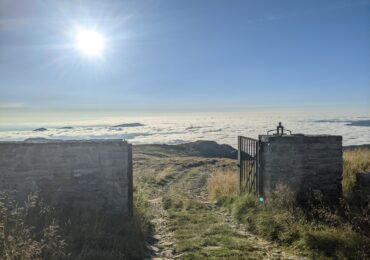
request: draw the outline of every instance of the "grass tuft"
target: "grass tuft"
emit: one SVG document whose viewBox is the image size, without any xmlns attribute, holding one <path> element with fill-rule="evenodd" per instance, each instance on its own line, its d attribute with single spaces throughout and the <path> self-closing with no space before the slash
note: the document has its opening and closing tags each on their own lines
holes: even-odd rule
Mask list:
<svg viewBox="0 0 370 260">
<path fill-rule="evenodd" d="M 235 172 L 231 171 L 216 171 L 208 180 L 208 195 L 210 200 L 216 200 L 221 197 L 224 196 L 230 196 L 237 195 L 238 193 L 238 176 Z"/>
</svg>

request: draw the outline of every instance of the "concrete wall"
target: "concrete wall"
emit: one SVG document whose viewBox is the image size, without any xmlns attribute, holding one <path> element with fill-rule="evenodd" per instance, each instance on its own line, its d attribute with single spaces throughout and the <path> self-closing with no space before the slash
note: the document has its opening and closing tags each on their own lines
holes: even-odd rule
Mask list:
<svg viewBox="0 0 370 260">
<path fill-rule="evenodd" d="M 263 135 L 259 137 L 261 144 L 261 158 L 260 171 L 262 175 L 262 186 L 263 194 L 268 197 L 275 188 L 277 183 L 287 184 L 298 196 L 304 195 L 308 192 L 317 190 L 321 191 L 324 196 L 332 201 L 338 201 L 342 194 L 341 182 L 342 178 L 342 136 L 330 136 L 326 135 L 322 136 L 290 135 L 284 136 L 269 136 Z"/>
<path fill-rule="evenodd" d="M 24 201 L 29 192 L 39 190 L 45 200 L 55 206 L 65 206 L 73 208 L 88 208 L 102 210 L 106 212 L 119 213 L 125 215 L 131 215 L 132 209 L 132 154 L 131 145 L 121 140 L 62 141 L 50 141 L 10 142 L 0 142 L 0 190 L 17 190 L 17 200 Z"/>
</svg>

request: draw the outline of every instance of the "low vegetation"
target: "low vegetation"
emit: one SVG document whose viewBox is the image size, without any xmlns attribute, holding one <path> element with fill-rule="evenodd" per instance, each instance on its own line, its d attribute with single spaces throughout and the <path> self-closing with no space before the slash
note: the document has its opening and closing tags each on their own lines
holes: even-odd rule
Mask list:
<svg viewBox="0 0 370 260">
<path fill-rule="evenodd" d="M 343 207 L 338 209 L 334 210 L 321 199 L 320 194 L 316 194 L 308 208 L 303 209 L 295 204 L 291 191 L 285 185 L 277 185 L 275 195 L 265 203 L 261 203 L 256 197 L 249 195 L 237 196 L 234 191 L 238 189 L 236 174 L 219 172 L 211 176 L 208 181 L 209 199 L 216 200 L 218 205 L 226 207 L 238 221 L 246 225 L 248 230 L 267 239 L 316 259 L 368 259 L 370 252 L 370 240 L 363 228 L 359 227 L 358 223 L 369 225 L 368 217 L 369 207 L 350 213 L 351 204 L 350 197 L 355 181 L 357 172 L 369 170 L 370 160 L 370 150 L 360 150 L 350 150 L 344 152 L 344 167 L 343 190 L 344 194 Z"/>
<path fill-rule="evenodd" d="M 229 196 L 234 196 L 238 194 L 238 176 L 235 172 L 231 171 L 221 171 L 219 170 L 212 174 L 210 178 L 208 180 L 208 196 L 210 200 L 215 200 L 221 197 L 226 194 Z"/>
<path fill-rule="evenodd" d="M 360 172 L 370 172 L 370 148 L 355 148 L 357 149 L 352 149 L 344 151 L 343 156 L 343 179 L 342 183 L 343 189 L 343 194 L 346 199 L 348 199 L 351 197 L 353 188 L 355 184 L 356 178 L 356 174 Z"/>
<path fill-rule="evenodd" d="M 61 236 L 60 228 L 55 222 L 54 214 L 52 209 L 46 205 L 39 198 L 39 193 L 31 194 L 25 204 L 22 206 L 17 205 L 15 198 L 15 194 L 11 193 L 0 193 L 0 259 L 9 260 L 18 259 L 22 260 L 35 259 L 60 259 L 67 256 L 65 252 L 66 246 L 66 242 Z"/>
<path fill-rule="evenodd" d="M 150 227 L 145 208 L 145 199 L 136 192 L 134 217 L 130 219 L 85 209 L 80 211 L 64 209 L 56 209 L 46 205 L 37 193 L 31 194 L 24 206 L 19 206 L 16 202 L 14 194 L 2 193 L 0 197 L 0 258 L 5 260 L 54 259 L 143 259 L 145 252 L 145 238 L 150 231 Z"/>
<path fill-rule="evenodd" d="M 343 179 L 342 183 L 344 196 L 343 201 L 344 212 L 346 217 L 357 231 L 366 234 L 370 234 L 370 192 L 367 187 L 360 190 L 354 189 L 358 173 L 370 172 L 370 147 L 364 147 L 362 148 L 358 148 L 345 150 L 343 156 Z"/>
<path fill-rule="evenodd" d="M 169 215 L 169 229 L 174 233 L 173 237 L 176 242 L 175 253 L 180 256 L 180 259 L 204 259 L 208 258 L 215 259 L 261 259 L 262 255 L 256 248 L 254 244 L 246 239 L 244 235 L 239 233 L 231 226 L 225 223 L 224 216 L 218 213 L 211 203 L 208 204 L 201 200 L 197 199 L 201 191 L 201 187 L 197 187 L 201 178 L 206 176 L 202 169 L 197 168 L 192 170 L 167 193 L 163 198 L 163 206 Z"/>
<path fill-rule="evenodd" d="M 218 203 L 223 206 L 229 209 L 232 214 L 241 222 L 247 226 L 248 230 L 269 240 L 274 241 L 283 246 L 289 247 L 296 251 L 307 255 L 316 259 L 320 258 L 359 259 L 365 259 L 368 253 L 369 239 L 354 230 L 351 224 L 346 222 L 343 218 L 333 213 L 323 205 L 317 205 L 309 215 L 298 207 L 289 204 L 289 190 L 284 194 L 280 194 L 280 196 L 262 204 L 254 197 L 249 195 L 240 196 L 224 197 L 219 199 Z"/>
</svg>

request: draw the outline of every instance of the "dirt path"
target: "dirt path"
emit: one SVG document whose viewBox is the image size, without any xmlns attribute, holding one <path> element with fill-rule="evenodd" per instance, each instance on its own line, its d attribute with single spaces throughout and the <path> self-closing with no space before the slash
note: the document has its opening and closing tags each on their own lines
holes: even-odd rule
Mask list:
<svg viewBox="0 0 370 260">
<path fill-rule="evenodd" d="M 173 234 L 169 229 L 168 225 L 168 219 L 169 217 L 167 211 L 163 207 L 163 197 L 174 182 L 170 182 L 163 187 L 159 192 L 159 196 L 155 198 L 148 201 L 151 207 L 151 213 L 154 218 L 150 221 L 153 225 L 154 229 L 153 242 L 148 247 L 151 253 L 150 259 L 162 259 L 164 260 L 177 258 L 179 256 L 174 256 L 175 252 L 174 248 L 175 244 Z M 181 179 L 181 175 L 179 175 L 177 180 Z"/>
<path fill-rule="evenodd" d="M 273 243 L 267 241 L 247 231 L 247 227 L 244 225 L 238 222 L 230 215 L 228 211 L 215 205 L 215 204 L 208 201 L 208 196 L 206 183 L 209 176 L 209 172 L 201 172 L 192 180 L 191 187 L 188 193 L 189 195 L 194 197 L 206 205 L 207 209 L 216 214 L 223 220 L 222 224 L 228 226 L 237 233 L 245 238 L 247 242 L 248 242 L 254 245 L 254 249 L 262 255 L 264 259 L 306 259 L 308 258 L 293 255 L 288 253 L 283 250 L 277 245 Z"/>
<path fill-rule="evenodd" d="M 149 201 L 152 211 L 153 219 L 151 222 L 153 225 L 155 232 L 153 236 L 153 243 L 147 246 L 151 252 L 150 259 L 174 259 L 174 248 L 173 250 L 174 244 L 172 234 L 169 230 L 167 224 L 168 220 L 168 216 L 167 212 L 163 209 L 162 202 L 162 197 L 158 197 Z"/>
<path fill-rule="evenodd" d="M 164 209 L 162 201 L 163 201 L 163 196 L 165 196 L 174 183 L 179 182 L 186 173 L 186 171 L 178 169 L 170 173 L 167 177 L 170 181 L 164 183 L 164 185 L 159 188 L 155 191 L 156 197 L 148 201 L 150 205 L 151 209 L 151 214 L 153 218 L 151 221 L 154 229 L 154 234 L 151 242 L 148 246 L 150 253 L 149 259 L 157 260 L 161 259 L 165 260 L 170 259 L 175 259 L 181 257 L 181 255 L 175 255 L 175 242 L 173 236 L 173 232 L 170 231 L 168 225 L 168 219 L 169 217 L 167 211 Z"/>
<path fill-rule="evenodd" d="M 209 175 L 221 165 L 219 161 L 207 159 L 199 160 L 196 163 L 173 158 L 171 162 L 174 166 L 163 175 L 164 168 L 157 167 L 155 176 L 162 176 L 167 181 L 159 180 L 161 184 L 153 192 L 154 196 L 149 201 L 153 218 L 154 234 L 151 243 L 148 247 L 150 251 L 149 259 L 202 259 L 206 258 L 217 259 L 307 259 L 302 257 L 295 256 L 287 253 L 276 245 L 266 241 L 248 232 L 246 227 L 236 222 L 233 217 L 229 215 L 227 211 L 211 203 L 207 199 L 206 181 Z"/>
</svg>

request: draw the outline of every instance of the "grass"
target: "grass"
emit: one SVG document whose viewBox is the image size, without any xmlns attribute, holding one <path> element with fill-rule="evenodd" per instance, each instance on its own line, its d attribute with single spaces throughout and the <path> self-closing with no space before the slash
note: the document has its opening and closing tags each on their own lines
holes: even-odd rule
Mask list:
<svg viewBox="0 0 370 260">
<path fill-rule="evenodd" d="M 273 200 L 270 203 L 262 204 L 256 200 L 253 196 L 247 195 L 236 197 L 227 197 L 219 199 L 219 204 L 229 209 L 233 216 L 246 225 L 248 230 L 271 241 L 274 241 L 283 246 L 289 247 L 295 251 L 316 259 L 334 258 L 341 259 L 365 259 L 368 252 L 369 239 L 354 230 L 350 223 L 346 223 L 345 220 L 335 215 L 336 221 L 330 222 L 333 217 L 331 212 L 326 212 L 322 211 L 320 216 L 315 220 L 307 217 L 303 211 L 298 208 L 291 207 L 293 210 L 277 207 Z M 322 215 L 327 213 L 327 217 Z"/>
<path fill-rule="evenodd" d="M 205 204 L 193 197 L 191 192 L 187 192 L 187 187 L 193 187 L 193 181 L 197 180 L 202 173 L 197 170 L 193 170 L 184 180 L 180 182 L 178 186 L 173 187 L 169 193 L 163 199 L 163 205 L 169 215 L 169 226 L 174 235 L 176 241 L 175 254 L 181 255 L 181 259 L 238 259 L 261 259 L 261 255 L 255 251 L 254 246 L 221 219 L 223 217 L 216 213 L 210 204 Z"/>
<path fill-rule="evenodd" d="M 343 194 L 346 199 L 351 198 L 353 188 L 355 184 L 356 178 L 356 174 L 360 172 L 370 172 L 370 149 L 366 148 L 357 148 L 355 149 L 345 150 L 343 154 L 343 179 L 342 183 L 343 189 Z"/>
<path fill-rule="evenodd" d="M 219 170 L 212 174 L 210 178 L 208 180 L 208 196 L 210 200 L 215 200 L 220 197 L 226 194 L 229 196 L 237 195 L 238 191 L 238 176 L 235 172 L 231 171 L 221 171 Z"/>
<path fill-rule="evenodd" d="M 123 218 L 119 215 L 114 215 L 87 209 L 80 210 L 64 208 L 60 209 L 54 209 L 45 204 L 38 194 L 31 194 L 23 207 L 18 206 L 12 194 L 0 194 L 0 259 L 7 259 L 11 260 L 18 259 L 22 260 L 37 259 L 143 259 L 146 251 L 145 239 L 150 231 L 150 226 L 146 210 L 146 200 L 136 191 L 135 196 L 134 218 Z"/>
<path fill-rule="evenodd" d="M 59 226 L 55 222 L 53 209 L 44 204 L 40 198 L 38 193 L 31 194 L 23 206 L 17 205 L 14 193 L 0 193 L 0 259 L 9 260 L 17 259 L 21 260 L 36 259 L 60 259 L 66 257 L 65 250 L 67 245 L 61 234 Z"/>
<path fill-rule="evenodd" d="M 343 156 L 343 178 L 342 182 L 344 199 L 343 200 L 343 205 L 345 209 L 345 213 L 347 218 L 352 224 L 355 229 L 365 234 L 370 234 L 370 199 L 368 190 L 363 190 L 355 192 L 354 188 L 356 180 L 356 174 L 360 172 L 370 172 L 370 148 L 356 148 L 354 149 L 345 150 Z"/>
<path fill-rule="evenodd" d="M 210 192 L 210 199 L 216 200 L 218 205 L 226 207 L 238 221 L 246 225 L 248 230 L 269 240 L 316 259 L 367 259 L 370 255 L 370 240 L 368 236 L 368 232 L 364 232 L 369 225 L 369 207 L 364 209 L 354 208 L 350 199 L 356 178 L 356 173 L 369 170 L 370 160 L 370 149 L 356 149 L 344 151 L 343 191 L 345 195 L 342 209 L 335 211 L 318 198 L 315 198 L 315 203 L 310 205 L 309 210 L 298 207 L 292 199 L 291 191 L 285 185 L 278 185 L 275 195 L 266 203 L 260 203 L 254 196 L 248 195 L 240 196 L 234 195 L 239 186 L 235 180 L 235 174 L 229 173 L 218 173 L 210 177 L 208 181 L 208 188 Z M 233 182 L 235 186 L 231 187 Z"/>
</svg>

